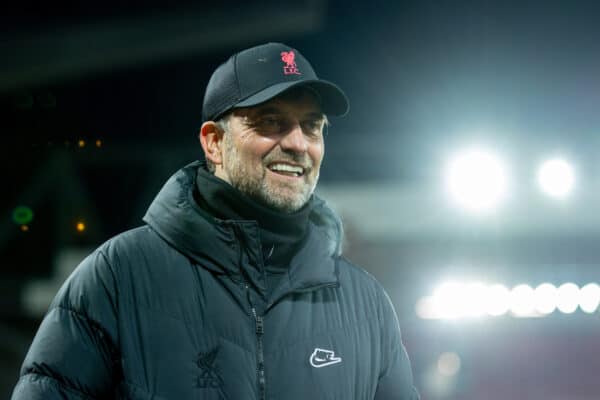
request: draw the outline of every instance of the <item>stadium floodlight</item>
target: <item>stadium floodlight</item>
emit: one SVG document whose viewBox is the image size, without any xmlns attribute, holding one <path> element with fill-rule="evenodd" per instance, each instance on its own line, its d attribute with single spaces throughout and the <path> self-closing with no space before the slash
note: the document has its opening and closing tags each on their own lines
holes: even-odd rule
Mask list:
<svg viewBox="0 0 600 400">
<path fill-rule="evenodd" d="M 487 296 L 485 300 L 485 305 L 486 313 L 491 316 L 500 316 L 507 313 L 510 307 L 510 291 L 503 285 L 499 284 L 495 284 L 490 286 L 488 290 Z"/>
<path fill-rule="evenodd" d="M 532 316 L 535 312 L 535 306 L 534 291 L 529 285 L 521 284 L 513 288 L 510 293 L 510 310 L 515 316 L 522 317 Z"/>
<path fill-rule="evenodd" d="M 561 312 L 568 314 L 574 313 L 579 305 L 579 288 L 576 284 L 572 283 L 567 283 L 560 285 L 557 292 L 558 296 L 558 300 L 557 307 Z"/>
<path fill-rule="evenodd" d="M 573 167 L 564 159 L 556 158 L 543 162 L 538 171 L 538 183 L 543 192 L 550 196 L 558 198 L 565 198 L 573 189 L 575 181 L 575 175 Z"/>
<path fill-rule="evenodd" d="M 509 291 L 503 285 L 494 285 L 490 287 L 480 282 L 471 282 L 467 283 L 450 281 L 439 285 L 434 291 L 432 297 L 422 298 L 423 301 L 418 303 L 418 314 L 426 318 L 454 319 L 480 317 L 486 314 L 493 316 L 498 316 L 507 312 L 509 308 Z"/>
<path fill-rule="evenodd" d="M 465 295 L 464 284 L 455 282 L 447 282 L 442 284 L 434 290 L 433 298 L 438 315 L 445 319 L 454 319 L 462 317 L 465 315 L 465 307 L 468 300 Z"/>
<path fill-rule="evenodd" d="M 595 283 L 589 283 L 581 288 L 579 292 L 579 308 L 586 313 L 594 313 L 597 309 L 600 303 L 600 286 Z"/>
<path fill-rule="evenodd" d="M 592 282 L 580 288 L 574 283 L 565 283 L 558 287 L 549 283 L 542 283 L 533 289 L 531 285 L 523 284 L 517 285 L 511 290 L 501 284 L 485 284 L 478 282 L 447 281 L 436 287 L 431 295 L 420 297 L 415 306 L 415 310 L 418 316 L 423 319 L 446 320 L 469 319 L 486 315 L 496 317 L 501 316 L 510 311 L 512 316 L 521 318 L 528 317 L 545 317 L 558 310 L 567 314 L 574 313 L 578 307 L 584 312 L 590 314 L 597 312 L 600 306 L 600 285 Z"/>
<path fill-rule="evenodd" d="M 482 149 L 473 148 L 460 153 L 453 157 L 448 164 L 446 172 L 446 184 L 449 192 L 454 201 L 469 211 L 478 212 L 486 212 L 492 210 L 503 200 L 506 195 L 508 184 L 504 166 L 498 157 L 492 153 Z"/>
<path fill-rule="evenodd" d="M 463 312 L 465 317 L 479 317 L 485 314 L 485 306 L 488 295 L 488 290 L 487 286 L 479 282 L 472 282 L 465 285 L 464 290 L 464 305 Z"/>
<path fill-rule="evenodd" d="M 535 306 L 535 310 L 541 314 L 545 315 L 554 312 L 557 306 L 557 288 L 553 285 L 549 283 L 543 283 L 535 288 L 534 292 Z"/>
</svg>

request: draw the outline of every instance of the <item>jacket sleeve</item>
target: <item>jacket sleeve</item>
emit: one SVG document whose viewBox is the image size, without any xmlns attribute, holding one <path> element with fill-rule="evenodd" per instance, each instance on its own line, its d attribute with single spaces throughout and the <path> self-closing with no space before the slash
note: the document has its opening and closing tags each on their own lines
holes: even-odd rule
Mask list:
<svg viewBox="0 0 600 400">
<path fill-rule="evenodd" d="M 419 395 L 413 383 L 413 378 L 410 361 L 405 348 L 402 342 L 398 320 L 392 304 L 385 291 L 382 308 L 381 321 L 383 327 L 382 332 L 382 348 L 383 352 L 382 356 L 383 364 L 379 377 L 375 400 L 419 400 Z"/>
<path fill-rule="evenodd" d="M 116 336 L 116 286 L 114 276 L 105 256 L 98 250 L 84 260 L 62 286 L 52 303 L 37 332 L 26 356 L 20 372 L 20 378 L 12 394 L 13 400 L 114 398 L 115 378 L 117 374 L 118 357 L 115 344 L 118 343 Z"/>
</svg>

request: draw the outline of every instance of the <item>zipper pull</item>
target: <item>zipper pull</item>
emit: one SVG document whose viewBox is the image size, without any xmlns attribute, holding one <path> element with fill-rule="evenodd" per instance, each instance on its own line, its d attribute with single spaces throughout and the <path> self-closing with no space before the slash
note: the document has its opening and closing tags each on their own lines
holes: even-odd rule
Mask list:
<svg viewBox="0 0 600 400">
<path fill-rule="evenodd" d="M 251 310 L 255 320 L 256 324 L 256 333 L 260 335 L 264 334 L 263 320 L 262 316 L 259 316 L 256 311 L 255 307 L 252 307 L 252 310 Z"/>
<path fill-rule="evenodd" d="M 256 333 L 260 335 L 264 334 L 263 319 L 262 317 L 257 315 L 256 318 Z"/>
</svg>

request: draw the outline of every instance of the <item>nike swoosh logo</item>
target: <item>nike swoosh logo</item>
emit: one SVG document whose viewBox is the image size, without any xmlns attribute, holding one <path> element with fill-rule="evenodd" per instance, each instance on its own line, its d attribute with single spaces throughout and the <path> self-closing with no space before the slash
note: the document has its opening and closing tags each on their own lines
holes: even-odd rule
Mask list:
<svg viewBox="0 0 600 400">
<path fill-rule="evenodd" d="M 315 348 L 309 359 L 311 366 L 316 367 L 314 368 L 319 368 L 339 363 L 342 361 L 341 357 L 336 357 L 334 351 L 319 348 Z"/>
</svg>

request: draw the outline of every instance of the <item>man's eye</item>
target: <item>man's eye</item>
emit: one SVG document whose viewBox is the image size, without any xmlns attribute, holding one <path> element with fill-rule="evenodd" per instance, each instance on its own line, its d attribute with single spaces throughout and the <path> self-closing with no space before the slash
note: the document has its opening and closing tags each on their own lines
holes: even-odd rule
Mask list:
<svg viewBox="0 0 600 400">
<path fill-rule="evenodd" d="M 257 127 L 262 129 L 266 129 L 270 131 L 278 131 L 282 126 L 283 125 L 281 119 L 274 117 L 265 117 L 257 121 L 256 125 Z"/>
<path fill-rule="evenodd" d="M 268 117 L 268 118 L 263 119 L 263 123 L 269 125 L 279 125 L 280 123 L 280 119 L 272 117 Z"/>
<path fill-rule="evenodd" d="M 309 120 L 311 121 L 307 121 L 303 122 L 303 126 L 305 130 L 313 134 L 315 134 L 319 132 L 321 128 L 321 124 L 322 124 L 320 120 Z"/>
</svg>

